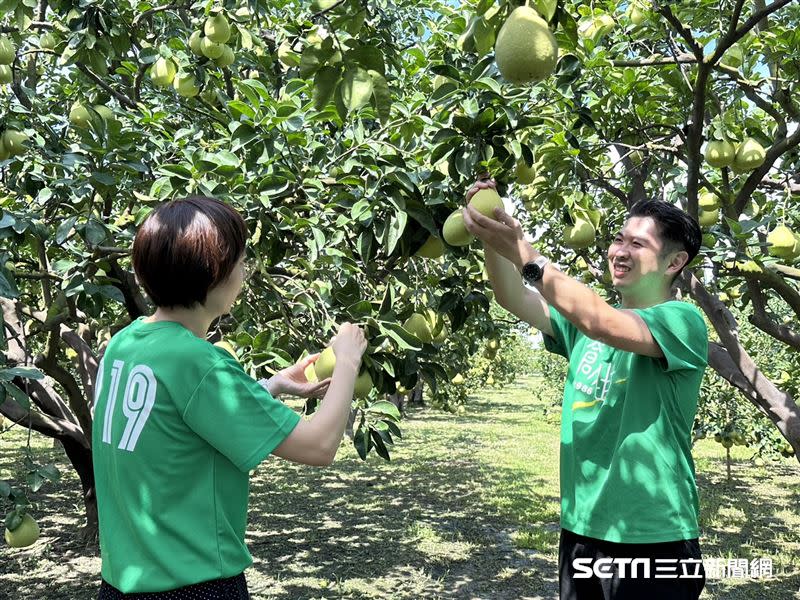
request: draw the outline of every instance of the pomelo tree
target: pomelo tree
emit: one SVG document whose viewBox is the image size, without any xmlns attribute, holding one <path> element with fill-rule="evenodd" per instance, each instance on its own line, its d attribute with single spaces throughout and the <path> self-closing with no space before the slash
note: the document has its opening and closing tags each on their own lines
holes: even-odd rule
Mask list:
<svg viewBox="0 0 800 600">
<path fill-rule="evenodd" d="M 491 0 L 464 3 L 366 0 L 177 2 L 160 5 L 104 0 L 81 2 L 5 0 L 0 4 L 0 79 L 3 95 L 0 218 L 0 292 L 3 320 L 0 414 L 61 441 L 81 480 L 87 512 L 86 536 L 97 534 L 90 443 L 96 365 L 109 338 L 136 317 L 152 310 L 134 278 L 129 255 L 136 228 L 157 203 L 189 194 L 213 194 L 240 210 L 251 231 L 248 252 L 252 271 L 242 299 L 209 339 L 231 341 L 247 370 L 260 377 L 326 345 L 336 322 L 352 319 L 367 327 L 370 345 L 365 363 L 376 388 L 355 413 L 354 442 L 362 457 L 372 450 L 384 456 L 399 431 L 397 409 L 382 398 L 424 382 L 441 405 L 458 396 L 468 356 L 513 328 L 490 314 L 491 296 L 478 245 L 441 246 L 441 228 L 477 175 L 490 172 L 547 255 L 610 295 L 602 276 L 604 250 L 630 204 L 649 195 L 680 202 L 707 225 L 703 255 L 681 281 L 684 293 L 703 309 L 714 333 L 709 352 L 711 367 L 773 423 L 795 452 L 800 451 L 800 423 L 791 385 L 771 377 L 770 357 L 740 337 L 734 312 L 787 351 L 787 361 L 796 368 L 800 335 L 793 326 L 800 311 L 793 243 L 766 239 L 779 224 L 794 228 L 798 218 L 798 38 L 799 7 L 791 2 L 592 3 L 545 0 L 530 2 L 559 46 L 554 74 L 534 84 L 511 84 L 499 73 L 493 50 L 501 28 L 518 4 Z M 403 326 L 413 314 L 430 311 L 445 323 L 446 339 L 428 341 Z M 698 202 L 704 191 L 717 195 L 719 203 Z"/>
</svg>

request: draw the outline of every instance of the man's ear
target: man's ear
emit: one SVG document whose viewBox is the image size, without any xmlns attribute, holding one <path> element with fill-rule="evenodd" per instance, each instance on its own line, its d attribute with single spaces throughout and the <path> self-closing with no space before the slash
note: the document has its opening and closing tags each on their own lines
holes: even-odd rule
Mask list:
<svg viewBox="0 0 800 600">
<path fill-rule="evenodd" d="M 667 268 L 667 274 L 674 274 L 680 271 L 688 262 L 688 254 L 685 250 L 681 250 L 672 254 L 669 261 Z"/>
</svg>

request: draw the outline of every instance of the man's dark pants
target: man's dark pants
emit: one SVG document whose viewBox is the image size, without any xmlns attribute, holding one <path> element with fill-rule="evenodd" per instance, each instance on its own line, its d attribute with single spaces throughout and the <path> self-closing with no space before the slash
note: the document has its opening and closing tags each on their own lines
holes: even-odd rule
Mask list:
<svg viewBox="0 0 800 600">
<path fill-rule="evenodd" d="M 697 600 L 705 584 L 705 576 L 698 539 L 649 544 L 614 543 L 587 537 L 562 529 L 559 550 L 560 600 Z M 613 561 L 609 559 L 647 559 L 634 564 L 624 560 Z M 645 579 L 645 563 L 649 563 L 649 577 Z M 591 571 L 591 576 L 587 578 L 580 577 Z M 574 559 L 582 559 L 576 568 Z M 596 571 L 610 577 L 598 577 Z"/>
</svg>

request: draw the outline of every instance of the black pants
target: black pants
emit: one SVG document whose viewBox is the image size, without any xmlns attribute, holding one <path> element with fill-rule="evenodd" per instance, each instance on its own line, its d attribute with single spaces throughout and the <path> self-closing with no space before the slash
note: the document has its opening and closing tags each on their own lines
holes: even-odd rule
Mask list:
<svg viewBox="0 0 800 600">
<path fill-rule="evenodd" d="M 562 528 L 559 549 L 560 600 L 698 600 L 705 583 L 705 576 L 698 539 L 649 544 L 637 544 L 615 543 L 579 535 Z M 634 562 L 625 559 L 642 559 Z"/>
<path fill-rule="evenodd" d="M 163 592 L 125 594 L 102 579 L 98 600 L 250 600 L 244 573 L 237 576 L 229 578 L 212 580 Z"/>
</svg>

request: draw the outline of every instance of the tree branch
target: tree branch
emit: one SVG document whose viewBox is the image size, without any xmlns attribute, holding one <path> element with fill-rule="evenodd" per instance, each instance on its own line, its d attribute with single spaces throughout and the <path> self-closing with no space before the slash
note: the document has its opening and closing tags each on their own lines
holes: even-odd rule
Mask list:
<svg viewBox="0 0 800 600">
<path fill-rule="evenodd" d="M 66 392 L 69 406 L 77 418 L 87 439 L 91 438 L 92 423 L 87 401 L 76 381 L 72 375 L 58 363 L 57 351 L 59 336 L 58 329 L 54 328 L 48 332 L 48 336 L 46 354 L 40 354 L 35 357 L 33 363 L 38 368 L 58 382 Z"/>
<path fill-rule="evenodd" d="M 786 121 L 782 114 L 776 109 L 774 105 L 765 99 L 758 95 L 756 89 L 745 80 L 740 78 L 737 70 L 721 64 L 715 68 L 728 76 L 729 80 L 737 84 L 748 98 L 756 105 L 773 118 L 780 127 L 780 129 L 777 135 L 783 137 L 786 133 Z"/>
<path fill-rule="evenodd" d="M 83 394 L 89 405 L 90 411 L 93 404 L 94 396 L 94 386 L 98 369 L 98 359 L 81 336 L 62 323 L 60 331 L 61 339 L 77 353 L 77 361 L 79 373 L 83 387 Z"/>
<path fill-rule="evenodd" d="M 717 348 L 713 343 L 709 345 L 709 364 L 722 376 L 739 389 L 765 414 L 770 418 L 784 437 L 792 445 L 796 452 L 800 451 L 800 410 L 791 395 L 779 389 L 763 374 L 739 341 L 737 324 L 727 307 L 717 298 L 711 295 L 691 271 L 686 270 L 678 277 L 708 317 L 725 348 Z M 725 359 L 725 353 L 730 361 Z"/>
<path fill-rule="evenodd" d="M 656 12 L 661 13 L 683 39 L 691 50 L 697 62 L 703 63 L 703 49 L 693 37 L 690 30 L 686 28 L 672 12 L 668 3 L 656 8 Z"/>
<path fill-rule="evenodd" d="M 314 13 L 311 16 L 312 19 L 317 17 L 322 16 L 329 12 L 334 10 L 347 1 L 348 0 L 338 0 L 336 3 L 324 9 Z"/>
<path fill-rule="evenodd" d="M 603 189 L 607 191 L 619 199 L 626 208 L 630 208 L 630 202 L 628 196 L 623 191 L 612 184 L 604 178 L 592 178 L 587 181 L 591 183 L 594 183 Z"/>
<path fill-rule="evenodd" d="M 800 335 L 785 326 L 777 324 L 774 320 L 770 318 L 766 312 L 766 303 L 759 285 L 757 283 L 752 287 L 748 286 L 750 290 L 754 308 L 753 314 L 749 316 L 749 322 L 772 337 L 796 349 L 800 349 Z"/>
<path fill-rule="evenodd" d="M 621 60 L 613 60 L 612 63 L 614 67 L 643 67 L 680 64 L 696 64 L 698 61 L 696 57 L 691 54 L 685 53 L 680 54 L 675 57 L 664 57 Z"/>
<path fill-rule="evenodd" d="M 150 18 L 154 14 L 163 11 L 174 9 L 179 10 L 188 7 L 188 4 L 177 3 L 173 3 L 152 8 L 136 16 L 132 22 L 131 27 L 135 29 L 137 28 L 140 22 Z"/>
<path fill-rule="evenodd" d="M 135 110 L 137 107 L 136 103 L 127 96 L 116 90 L 91 71 L 87 66 L 80 62 L 76 62 L 76 67 L 100 87 L 108 93 L 114 96 L 122 105 Z"/>
<path fill-rule="evenodd" d="M 13 400 L 8 399 L 0 405 L 0 413 L 12 421 L 26 426 L 29 424 L 32 429 L 50 437 L 71 439 L 85 448 L 90 448 L 90 443 L 79 426 L 67 420 L 33 411 L 27 411 Z"/>
</svg>

